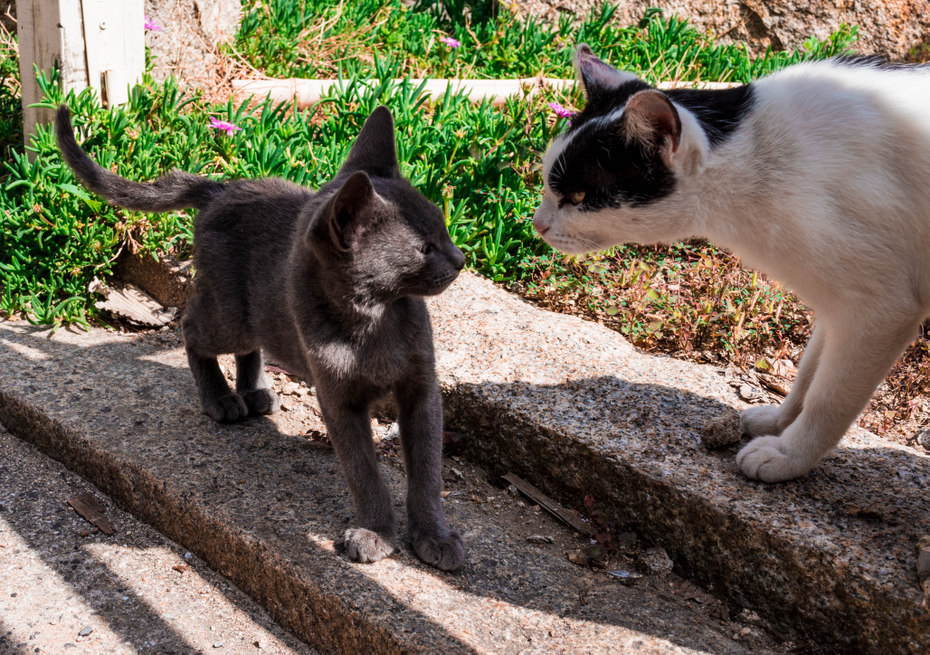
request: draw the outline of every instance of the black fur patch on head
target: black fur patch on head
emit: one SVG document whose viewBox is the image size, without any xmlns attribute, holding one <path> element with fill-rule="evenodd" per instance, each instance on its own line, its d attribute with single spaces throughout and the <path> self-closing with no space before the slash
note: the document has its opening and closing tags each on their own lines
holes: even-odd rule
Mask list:
<svg viewBox="0 0 930 655">
<path fill-rule="evenodd" d="M 593 117 L 581 126 L 575 128 L 560 155 L 553 163 L 549 172 L 549 186 L 567 203 L 574 194 L 583 193 L 585 198 L 577 205 L 580 211 L 596 211 L 601 209 L 645 205 L 671 194 L 675 184 L 675 176 L 662 159 L 659 148 L 644 148 L 641 142 L 628 140 L 619 121 L 608 121 L 604 118 Z"/>
<path fill-rule="evenodd" d="M 653 87 L 639 80 L 633 80 L 609 89 L 601 89 L 573 120 L 568 135 L 569 140 L 561 155 L 552 165 L 548 179 L 550 187 L 564 199 L 571 199 L 573 194 L 584 193 L 584 199 L 579 205 L 580 211 L 596 211 L 607 207 L 642 206 L 668 196 L 674 189 L 675 177 L 662 158 L 658 148 L 629 138 L 624 132 L 622 118 L 617 118 L 617 114 L 635 94 Z M 754 92 L 751 84 L 724 90 L 681 89 L 668 91 L 664 94 L 677 105 L 690 111 L 700 122 L 712 147 L 720 145 L 733 133 L 753 106 Z"/>
<path fill-rule="evenodd" d="M 673 102 L 689 110 L 701 122 L 712 148 L 725 141 L 740 124 L 742 119 L 752 108 L 754 101 L 754 90 L 751 84 L 732 88 L 717 90 L 683 89 L 671 90 L 665 93 Z"/>
</svg>

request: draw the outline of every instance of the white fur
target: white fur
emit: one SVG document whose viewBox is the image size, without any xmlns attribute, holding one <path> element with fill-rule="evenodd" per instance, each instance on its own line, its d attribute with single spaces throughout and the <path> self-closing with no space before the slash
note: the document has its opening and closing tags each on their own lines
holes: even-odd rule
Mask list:
<svg viewBox="0 0 930 655">
<path fill-rule="evenodd" d="M 885 68 L 827 62 L 799 64 L 756 82 L 754 106 L 733 134 L 713 150 L 690 111 L 677 106 L 683 124 L 681 144 L 669 157 L 678 178 L 673 194 L 646 207 L 583 212 L 568 204 L 559 209 L 554 193 L 548 187 L 534 221 L 552 247 L 574 253 L 602 249 L 625 242 L 666 243 L 701 236 L 736 253 L 745 263 L 782 281 L 814 309 L 818 321 L 791 393 L 780 407 L 751 408 L 742 413 L 743 430 L 758 437 L 739 452 L 737 462 L 745 475 L 772 483 L 805 475 L 827 452 L 834 448 L 930 312 L 930 67 Z M 545 176 L 566 141 L 556 141 L 544 161 Z"/>
</svg>

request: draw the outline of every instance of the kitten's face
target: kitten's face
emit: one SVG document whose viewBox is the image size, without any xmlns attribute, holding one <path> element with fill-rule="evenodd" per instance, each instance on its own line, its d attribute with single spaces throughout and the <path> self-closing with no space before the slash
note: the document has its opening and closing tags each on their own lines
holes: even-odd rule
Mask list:
<svg viewBox="0 0 930 655">
<path fill-rule="evenodd" d="M 441 210 L 423 196 L 405 180 L 375 180 L 369 228 L 355 244 L 352 266 L 353 274 L 379 297 L 386 299 L 404 296 L 423 296 L 439 294 L 453 282 L 465 264 L 464 255 L 451 241 Z"/>
<path fill-rule="evenodd" d="M 380 106 L 369 117 L 336 179 L 320 191 L 327 198 L 311 221 L 308 236 L 309 244 L 329 269 L 337 272 L 356 294 L 381 301 L 387 301 L 405 296 L 437 295 L 449 286 L 464 266 L 464 255 L 451 241 L 441 210 L 400 176 L 395 149 L 392 119 L 387 109 Z"/>
<path fill-rule="evenodd" d="M 574 118 L 572 128 L 551 145 L 543 161 L 544 197 L 534 217 L 534 226 L 547 243 L 561 251 L 573 254 L 605 249 L 623 242 L 654 243 L 678 238 L 670 217 L 660 210 L 661 201 L 674 193 L 678 177 L 676 157 L 679 152 L 681 125 L 677 110 L 665 96 L 629 74 L 617 71 L 596 58 L 585 45 L 578 52 L 577 65 L 588 96 L 584 110 Z"/>
</svg>

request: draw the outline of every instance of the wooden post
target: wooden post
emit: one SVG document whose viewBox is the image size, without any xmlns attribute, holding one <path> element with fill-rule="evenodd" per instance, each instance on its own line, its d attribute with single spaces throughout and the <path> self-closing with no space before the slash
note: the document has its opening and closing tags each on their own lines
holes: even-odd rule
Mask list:
<svg viewBox="0 0 930 655">
<path fill-rule="evenodd" d="M 127 102 L 129 85 L 138 81 L 144 71 L 145 56 L 143 0 L 17 0 L 17 15 L 25 142 L 27 146 L 37 124 L 51 122 L 54 111 L 28 107 L 41 100 L 33 69 L 34 65 L 47 73 L 56 65 L 61 68 L 61 82 L 65 90 L 79 90 L 92 85 L 104 103 L 111 106 Z"/>
</svg>

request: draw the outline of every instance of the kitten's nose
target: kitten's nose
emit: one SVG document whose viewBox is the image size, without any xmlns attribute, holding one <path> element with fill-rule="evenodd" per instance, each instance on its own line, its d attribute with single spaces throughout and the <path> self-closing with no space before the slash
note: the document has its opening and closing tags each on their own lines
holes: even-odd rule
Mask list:
<svg viewBox="0 0 930 655">
<path fill-rule="evenodd" d="M 459 271 L 463 269 L 465 264 L 465 257 L 461 250 L 457 248 L 454 248 L 454 252 L 451 258 L 451 262 L 454 267 Z"/>
</svg>

